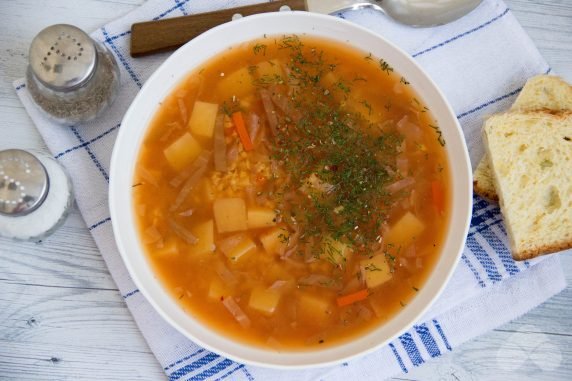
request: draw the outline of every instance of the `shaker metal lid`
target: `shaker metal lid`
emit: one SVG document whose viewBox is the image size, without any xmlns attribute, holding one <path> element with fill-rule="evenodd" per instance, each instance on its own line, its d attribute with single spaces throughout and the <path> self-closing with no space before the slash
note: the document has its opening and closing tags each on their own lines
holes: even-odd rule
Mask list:
<svg viewBox="0 0 572 381">
<path fill-rule="evenodd" d="M 16 149 L 9 149 L 0 152 L 0 215 L 13 216 L 13 217 L 25 215 L 35 210 L 42 204 L 45 199 L 49 189 L 49 178 L 45 168 L 41 162 L 33 155 L 24 150 Z"/>
<path fill-rule="evenodd" d="M 37 79 L 47 87 L 57 91 L 66 91 L 75 89 L 87 81 L 93 73 L 97 64 L 97 54 L 93 40 L 84 32 L 75 26 L 64 24 L 57 24 L 43 29 L 32 41 L 29 52 L 29 62 L 31 70 Z"/>
</svg>

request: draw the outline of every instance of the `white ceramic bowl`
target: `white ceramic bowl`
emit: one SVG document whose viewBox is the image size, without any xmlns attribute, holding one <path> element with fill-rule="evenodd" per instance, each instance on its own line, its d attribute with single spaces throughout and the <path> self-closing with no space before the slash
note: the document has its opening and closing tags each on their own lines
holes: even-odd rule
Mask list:
<svg viewBox="0 0 572 381">
<path fill-rule="evenodd" d="M 144 85 L 125 115 L 115 145 L 111 161 L 110 188 L 109 200 L 114 233 L 120 253 L 134 281 L 141 292 L 165 320 L 183 334 L 198 344 L 221 355 L 240 362 L 276 368 L 294 368 L 332 365 L 372 351 L 386 344 L 416 322 L 439 295 L 450 277 L 459 259 L 468 229 L 471 212 L 472 198 L 471 173 L 465 141 L 457 120 L 449 105 L 435 84 L 410 56 L 378 35 L 356 25 L 334 17 L 301 12 L 279 12 L 247 17 L 224 24 L 205 33 L 185 45 L 168 58 Z M 436 118 L 444 136 L 453 180 L 452 216 L 443 252 L 427 282 L 411 303 L 387 323 L 365 335 L 338 346 L 312 351 L 279 353 L 234 341 L 207 327 L 184 312 L 162 286 L 153 272 L 137 236 L 131 193 L 135 162 L 145 132 L 160 103 L 187 74 L 209 58 L 231 46 L 267 35 L 294 34 L 306 34 L 337 40 L 384 59 L 408 80 Z"/>
</svg>

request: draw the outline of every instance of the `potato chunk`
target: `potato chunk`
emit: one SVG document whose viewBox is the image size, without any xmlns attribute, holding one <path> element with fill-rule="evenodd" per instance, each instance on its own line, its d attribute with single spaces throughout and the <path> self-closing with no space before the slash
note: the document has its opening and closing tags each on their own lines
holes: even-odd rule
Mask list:
<svg viewBox="0 0 572 381">
<path fill-rule="evenodd" d="M 168 146 L 163 152 L 168 162 L 175 170 L 179 171 L 193 162 L 198 156 L 202 150 L 200 145 L 190 133 L 186 133 Z"/>
<path fill-rule="evenodd" d="M 206 254 L 213 253 L 215 249 L 214 240 L 214 223 L 212 219 L 197 225 L 190 229 L 191 233 L 199 240 L 196 244 L 191 246 L 191 253 L 194 255 L 201 255 Z"/>
<path fill-rule="evenodd" d="M 246 206 L 245 201 L 241 198 L 225 198 L 215 200 L 213 204 L 213 208 L 217 231 L 220 233 L 243 231 L 247 229 L 247 225 Z"/>
<path fill-rule="evenodd" d="M 360 261 L 360 268 L 363 275 L 365 279 L 367 287 L 371 289 L 377 287 L 391 279 L 392 275 L 390 267 L 385 257 L 385 255 L 381 254 Z"/>
<path fill-rule="evenodd" d="M 259 78 L 272 78 L 272 79 L 283 76 L 283 72 L 280 63 L 276 60 L 271 60 L 267 61 L 264 61 L 257 64 L 257 68 L 256 72 Z"/>
<path fill-rule="evenodd" d="M 275 211 L 269 208 L 255 207 L 248 209 L 247 214 L 247 221 L 248 229 L 253 229 L 271 227 L 276 225 L 276 215 Z"/>
<path fill-rule="evenodd" d="M 192 114 L 188 124 L 189 129 L 195 136 L 199 136 L 211 139 L 213 135 L 215 122 L 218 110 L 218 105 L 216 104 L 197 101 L 194 105 Z"/>
<path fill-rule="evenodd" d="M 269 289 L 258 288 L 254 288 L 251 292 L 249 302 L 249 307 L 262 313 L 268 316 L 273 314 L 277 307 L 280 300 L 280 294 L 276 291 Z"/>
<path fill-rule="evenodd" d="M 218 84 L 216 88 L 222 99 L 232 98 L 233 96 L 240 98 L 255 91 L 252 81 L 252 77 L 249 72 L 248 67 L 244 67 L 231 73 L 225 73 L 224 78 Z"/>
<path fill-rule="evenodd" d="M 396 247 L 402 246 L 404 247 L 408 245 L 425 229 L 425 225 L 411 212 L 406 212 L 390 229 L 384 238 L 384 242 L 395 246 Z"/>
<path fill-rule="evenodd" d="M 285 228 L 281 227 L 275 227 L 269 231 L 259 236 L 260 241 L 263 247 L 268 254 L 273 255 L 279 255 L 283 253 L 286 249 L 288 245 L 288 241 L 290 234 Z"/>
<path fill-rule="evenodd" d="M 256 251 L 257 247 L 253 240 L 249 237 L 243 234 L 237 234 L 232 236 L 228 237 L 219 243 L 219 248 L 231 262 L 235 263 L 243 260 L 250 254 Z"/>
<path fill-rule="evenodd" d="M 297 296 L 297 314 L 299 318 L 301 318 L 304 323 L 316 325 L 320 325 L 329 319 L 332 313 L 333 303 L 326 297 L 322 297 L 305 292 L 300 292 Z"/>
<path fill-rule="evenodd" d="M 322 251 L 321 258 L 326 260 L 336 265 L 340 266 L 344 266 L 347 261 L 352 253 L 351 248 L 347 245 L 343 243 L 328 236 L 322 240 Z"/>
<path fill-rule="evenodd" d="M 155 251 L 156 255 L 160 256 L 169 257 L 179 255 L 179 251 L 177 241 L 178 240 L 173 237 L 168 237 L 164 242 L 162 246 L 156 250 Z"/>
</svg>

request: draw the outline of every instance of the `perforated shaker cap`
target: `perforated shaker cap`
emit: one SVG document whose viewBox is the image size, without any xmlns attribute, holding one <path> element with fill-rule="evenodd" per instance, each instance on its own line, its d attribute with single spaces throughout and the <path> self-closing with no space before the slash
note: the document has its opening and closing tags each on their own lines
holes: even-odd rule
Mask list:
<svg viewBox="0 0 572 381">
<path fill-rule="evenodd" d="M 43 29 L 32 41 L 29 52 L 29 63 L 35 77 L 48 88 L 57 91 L 68 91 L 76 89 L 88 81 L 94 72 L 97 64 L 97 52 L 93 40 L 84 32 L 75 26 L 64 24 L 57 24 Z"/>
<path fill-rule="evenodd" d="M 42 204 L 46 197 L 49 189 L 49 178 L 46 170 L 42 163 L 33 155 L 24 150 L 14 149 L 0 151 L 0 215 L 11 216 L 15 217 L 25 215 L 35 210 Z"/>
</svg>

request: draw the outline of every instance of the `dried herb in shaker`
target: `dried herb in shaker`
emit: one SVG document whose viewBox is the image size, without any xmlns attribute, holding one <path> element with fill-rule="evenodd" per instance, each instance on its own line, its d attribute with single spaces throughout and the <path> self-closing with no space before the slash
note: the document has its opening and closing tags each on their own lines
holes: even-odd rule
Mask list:
<svg viewBox="0 0 572 381">
<path fill-rule="evenodd" d="M 96 117 L 114 101 L 119 85 L 119 69 L 113 56 L 105 46 L 92 39 L 81 30 L 73 26 L 64 24 L 57 24 L 49 27 L 41 31 L 34 39 L 30 47 L 29 58 L 29 64 L 26 75 L 28 89 L 37 106 L 53 119 L 61 123 L 76 123 L 88 121 Z"/>
</svg>

